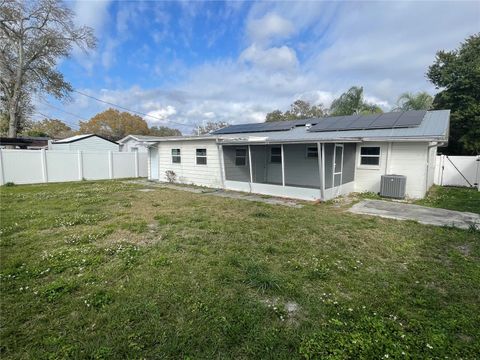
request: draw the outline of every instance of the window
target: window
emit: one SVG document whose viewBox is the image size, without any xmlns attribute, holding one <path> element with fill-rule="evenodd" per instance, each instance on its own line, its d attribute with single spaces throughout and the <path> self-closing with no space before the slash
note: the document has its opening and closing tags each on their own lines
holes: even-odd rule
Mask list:
<svg viewBox="0 0 480 360">
<path fill-rule="evenodd" d="M 360 165 L 373 166 L 379 166 L 380 162 L 380 147 L 361 147 L 360 156 Z"/>
<path fill-rule="evenodd" d="M 272 147 L 270 153 L 270 159 L 271 163 L 281 163 L 282 158 L 281 153 L 281 147 Z"/>
<path fill-rule="evenodd" d="M 247 161 L 246 163 L 247 150 L 244 148 L 236 148 L 235 153 L 235 165 L 238 166 L 246 166 Z"/>
<path fill-rule="evenodd" d="M 181 163 L 181 150 L 179 149 L 173 149 L 171 150 L 172 156 L 172 163 Z"/>
<path fill-rule="evenodd" d="M 199 165 L 206 165 L 207 163 L 207 150 L 205 149 L 196 149 L 196 164 Z"/>
<path fill-rule="evenodd" d="M 307 146 L 306 151 L 306 157 L 309 158 L 318 158 L 318 147 L 316 146 Z"/>
</svg>

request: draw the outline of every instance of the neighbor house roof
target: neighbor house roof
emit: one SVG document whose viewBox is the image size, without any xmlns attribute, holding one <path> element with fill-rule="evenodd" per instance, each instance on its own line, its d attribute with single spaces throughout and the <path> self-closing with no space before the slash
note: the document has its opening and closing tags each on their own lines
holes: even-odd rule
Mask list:
<svg viewBox="0 0 480 360">
<path fill-rule="evenodd" d="M 223 143 L 265 143 L 298 142 L 314 142 L 318 141 L 325 142 L 342 141 L 346 142 L 375 141 L 423 141 L 448 142 L 450 110 L 438 110 L 436 111 L 429 111 L 422 113 L 417 125 L 406 127 L 374 128 L 356 129 L 349 130 L 347 129 L 328 131 L 328 129 L 320 131 L 316 130 L 315 125 L 311 126 L 304 126 L 310 122 L 303 121 L 304 125 L 294 125 L 286 130 L 274 131 L 246 132 L 236 133 L 220 134 L 212 133 L 217 139 Z M 312 119 L 311 124 L 315 123 L 317 127 L 324 121 L 328 119 L 333 124 L 337 118 L 339 122 L 344 121 L 346 117 L 329 117 L 325 119 Z M 361 118 L 357 116 L 356 120 Z"/>
<path fill-rule="evenodd" d="M 83 134 L 81 135 L 77 135 L 63 139 L 54 141 L 51 143 L 56 144 L 60 144 L 71 143 L 86 139 L 92 137 L 97 137 L 110 142 L 117 144 L 116 142 L 108 139 L 102 136 L 94 134 Z"/>
<path fill-rule="evenodd" d="M 122 144 L 127 141 L 131 139 L 142 142 L 155 142 L 161 140 L 162 137 L 145 135 L 139 135 L 132 134 L 125 136 L 125 137 L 118 141 L 118 143 Z"/>
</svg>

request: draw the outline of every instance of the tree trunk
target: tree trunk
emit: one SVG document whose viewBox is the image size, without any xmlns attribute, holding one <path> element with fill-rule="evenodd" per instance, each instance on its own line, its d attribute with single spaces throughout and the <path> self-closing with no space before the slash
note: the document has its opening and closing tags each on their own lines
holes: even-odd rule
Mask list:
<svg viewBox="0 0 480 360">
<path fill-rule="evenodd" d="M 16 107 L 13 103 L 10 107 L 9 112 L 9 122 L 8 137 L 13 138 L 17 137 L 18 121 L 17 116 L 18 112 L 16 111 L 17 105 Z"/>
</svg>

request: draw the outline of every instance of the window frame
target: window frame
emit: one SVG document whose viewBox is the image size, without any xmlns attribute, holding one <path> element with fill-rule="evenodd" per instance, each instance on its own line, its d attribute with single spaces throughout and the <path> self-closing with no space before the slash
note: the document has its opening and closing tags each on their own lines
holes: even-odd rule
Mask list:
<svg viewBox="0 0 480 360">
<path fill-rule="evenodd" d="M 282 151 L 281 146 L 271 146 L 270 149 L 270 155 L 269 159 L 270 163 L 275 164 L 282 164 Z M 273 149 L 278 149 L 281 151 L 277 154 L 273 154 Z M 278 156 L 279 161 L 273 161 L 273 157 L 277 158 Z"/>
<path fill-rule="evenodd" d="M 316 145 L 306 145 L 305 155 L 306 159 L 311 159 L 313 160 L 318 159 L 318 154 L 319 154 L 318 150 L 318 146 Z M 308 149 L 313 149 L 314 147 L 315 151 L 313 153 Z M 315 154 L 315 156 L 310 156 L 310 154 Z"/>
<path fill-rule="evenodd" d="M 380 169 L 381 165 L 382 157 L 382 147 L 379 145 L 362 145 L 359 150 L 358 163 L 358 167 L 364 169 Z M 379 154 L 377 155 L 362 155 L 362 149 L 364 148 L 378 148 L 379 150 L 378 149 Z M 378 158 L 378 164 L 362 164 L 362 158 Z"/>
<path fill-rule="evenodd" d="M 207 149 L 205 148 L 196 148 L 196 165 L 207 165 Z M 205 151 L 205 155 L 200 155 L 198 154 L 199 150 L 202 151 L 204 150 Z M 204 159 L 205 163 L 199 163 L 199 159 Z"/>
<path fill-rule="evenodd" d="M 238 167 L 243 167 L 247 166 L 247 157 L 248 155 L 247 148 L 243 147 L 239 147 L 235 148 L 235 166 Z M 246 153 L 242 156 L 239 156 L 237 153 L 238 150 L 242 150 Z M 243 157 L 244 163 L 239 165 L 237 162 L 237 159 L 242 159 Z"/>
<path fill-rule="evenodd" d="M 181 149 L 179 148 L 172 148 L 171 151 L 171 158 L 172 164 L 181 164 Z M 178 151 L 178 154 L 174 154 L 174 151 Z M 175 161 L 176 158 L 178 158 L 178 161 Z"/>
</svg>

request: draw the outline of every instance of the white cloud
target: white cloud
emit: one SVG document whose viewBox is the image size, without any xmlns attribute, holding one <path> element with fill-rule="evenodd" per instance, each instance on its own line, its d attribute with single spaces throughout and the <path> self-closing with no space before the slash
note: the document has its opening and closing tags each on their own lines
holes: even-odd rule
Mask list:
<svg viewBox="0 0 480 360">
<path fill-rule="evenodd" d="M 295 51 L 287 46 L 275 47 L 264 49 L 254 43 L 242 52 L 240 56 L 240 60 L 271 70 L 285 69 L 286 70 L 291 69 L 297 66 L 298 62 Z"/>
<path fill-rule="evenodd" d="M 176 108 L 170 105 L 167 105 L 167 106 L 159 108 L 155 110 L 151 111 L 149 111 L 145 117 L 145 120 L 150 123 L 158 123 L 169 119 L 169 118 L 177 113 Z"/>
<path fill-rule="evenodd" d="M 270 12 L 260 18 L 256 19 L 252 19 L 248 22 L 247 26 L 247 30 L 249 37 L 255 42 L 263 43 L 275 38 L 279 38 L 282 39 L 287 38 L 292 35 L 295 31 L 293 24 L 288 20 L 284 18 L 273 12 Z"/>
<path fill-rule="evenodd" d="M 82 26 L 88 26 L 93 28 L 96 32 L 97 36 L 100 35 L 105 26 L 109 19 L 108 8 L 110 4 L 111 0 L 102 0 L 90 1 L 76 0 L 73 5 L 73 9 L 76 15 L 75 21 L 77 25 Z"/>
</svg>

